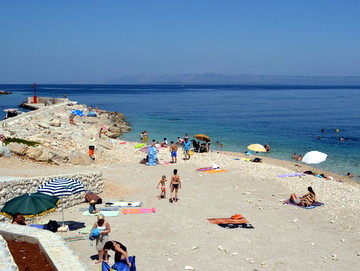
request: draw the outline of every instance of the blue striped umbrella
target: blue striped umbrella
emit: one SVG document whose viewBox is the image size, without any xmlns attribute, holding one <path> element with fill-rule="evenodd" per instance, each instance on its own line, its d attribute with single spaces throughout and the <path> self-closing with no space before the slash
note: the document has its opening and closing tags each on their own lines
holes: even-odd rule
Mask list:
<svg viewBox="0 0 360 271">
<path fill-rule="evenodd" d="M 68 196 L 79 193 L 85 191 L 83 184 L 80 182 L 70 178 L 61 178 L 57 179 L 54 179 L 47 182 L 43 184 L 38 187 L 38 192 L 39 192 L 52 196 L 59 197 L 64 196 Z"/>
<path fill-rule="evenodd" d="M 52 196 L 57 197 L 68 196 L 76 194 L 85 191 L 83 184 L 80 182 L 70 178 L 57 178 L 59 179 L 54 179 L 47 182 L 43 184 L 38 187 L 38 192 L 46 194 Z M 63 226 L 64 224 L 64 208 L 62 208 L 62 214 Z"/>
</svg>

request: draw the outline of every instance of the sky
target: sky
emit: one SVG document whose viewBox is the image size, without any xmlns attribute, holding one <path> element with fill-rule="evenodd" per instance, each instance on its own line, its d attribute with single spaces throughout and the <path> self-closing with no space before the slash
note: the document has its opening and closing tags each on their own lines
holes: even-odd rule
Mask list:
<svg viewBox="0 0 360 271">
<path fill-rule="evenodd" d="M 212 1 L 208 0 L 108 0 L 104 1 L 94 0 L 41 0 L 0 1 L 0 83 L 27 83 L 31 82 L 52 83 L 105 83 L 123 76 L 138 75 L 189 74 L 213 73 L 230 74 L 321 76 L 360 76 L 360 0 L 233 0 Z"/>
</svg>

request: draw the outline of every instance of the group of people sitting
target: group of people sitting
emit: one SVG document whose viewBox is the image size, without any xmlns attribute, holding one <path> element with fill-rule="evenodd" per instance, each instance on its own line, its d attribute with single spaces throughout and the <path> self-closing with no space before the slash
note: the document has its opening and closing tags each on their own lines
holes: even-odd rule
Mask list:
<svg viewBox="0 0 360 271">
<path fill-rule="evenodd" d="M 210 142 L 203 143 L 197 142 L 197 141 L 193 139 L 194 140 L 191 140 L 193 146 L 194 152 L 202 153 L 207 152 L 211 151 L 210 150 Z"/>
</svg>

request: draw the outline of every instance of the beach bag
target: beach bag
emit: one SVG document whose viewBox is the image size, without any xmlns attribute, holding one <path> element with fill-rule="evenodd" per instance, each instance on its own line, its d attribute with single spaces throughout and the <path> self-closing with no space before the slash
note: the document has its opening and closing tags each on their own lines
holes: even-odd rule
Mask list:
<svg viewBox="0 0 360 271">
<path fill-rule="evenodd" d="M 56 223 L 58 222 L 54 220 L 50 220 L 46 226 L 46 229 L 51 231 L 53 232 L 57 232 L 57 231 L 59 227 L 58 223 Z"/>
<path fill-rule="evenodd" d="M 91 202 L 91 200 L 93 200 L 97 203 L 95 204 L 101 204 L 102 202 L 101 196 L 100 198 L 98 195 L 97 195 L 91 192 L 87 192 L 85 196 L 85 201 L 87 202 Z"/>
<path fill-rule="evenodd" d="M 100 232 L 98 228 L 94 228 L 90 234 L 89 239 L 92 240 L 96 239 L 100 234 Z"/>
<path fill-rule="evenodd" d="M 125 259 L 124 259 L 119 262 L 117 262 L 112 266 L 110 270 L 123 271 L 136 271 L 136 269 L 135 256 L 129 256 L 129 262 L 130 262 L 132 266 L 130 268 L 127 264 Z"/>
</svg>

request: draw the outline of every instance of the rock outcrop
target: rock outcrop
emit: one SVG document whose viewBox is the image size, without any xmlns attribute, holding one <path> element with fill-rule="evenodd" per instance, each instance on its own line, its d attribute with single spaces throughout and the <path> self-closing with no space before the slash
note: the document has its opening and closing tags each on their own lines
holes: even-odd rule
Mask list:
<svg viewBox="0 0 360 271">
<path fill-rule="evenodd" d="M 52 163 L 60 165 L 67 163 L 78 165 L 88 165 L 94 162 L 88 155 L 88 150 L 90 145 L 95 146 L 96 152 L 105 154 L 113 149 L 113 144 L 108 141 L 114 139 L 122 135 L 125 132 L 129 132 L 131 128 L 125 120 L 124 115 L 120 113 L 101 110 L 97 110 L 96 117 L 85 117 L 73 116 L 73 123 L 69 122 L 72 110 L 81 110 L 88 113 L 86 106 L 68 102 L 59 104 L 51 105 L 0 122 L 0 134 L 10 137 L 23 139 L 38 142 L 38 146 L 30 146 L 13 142 L 9 143 L 6 147 L 12 153 L 35 161 Z M 100 135 L 101 127 L 107 132 Z"/>
</svg>

